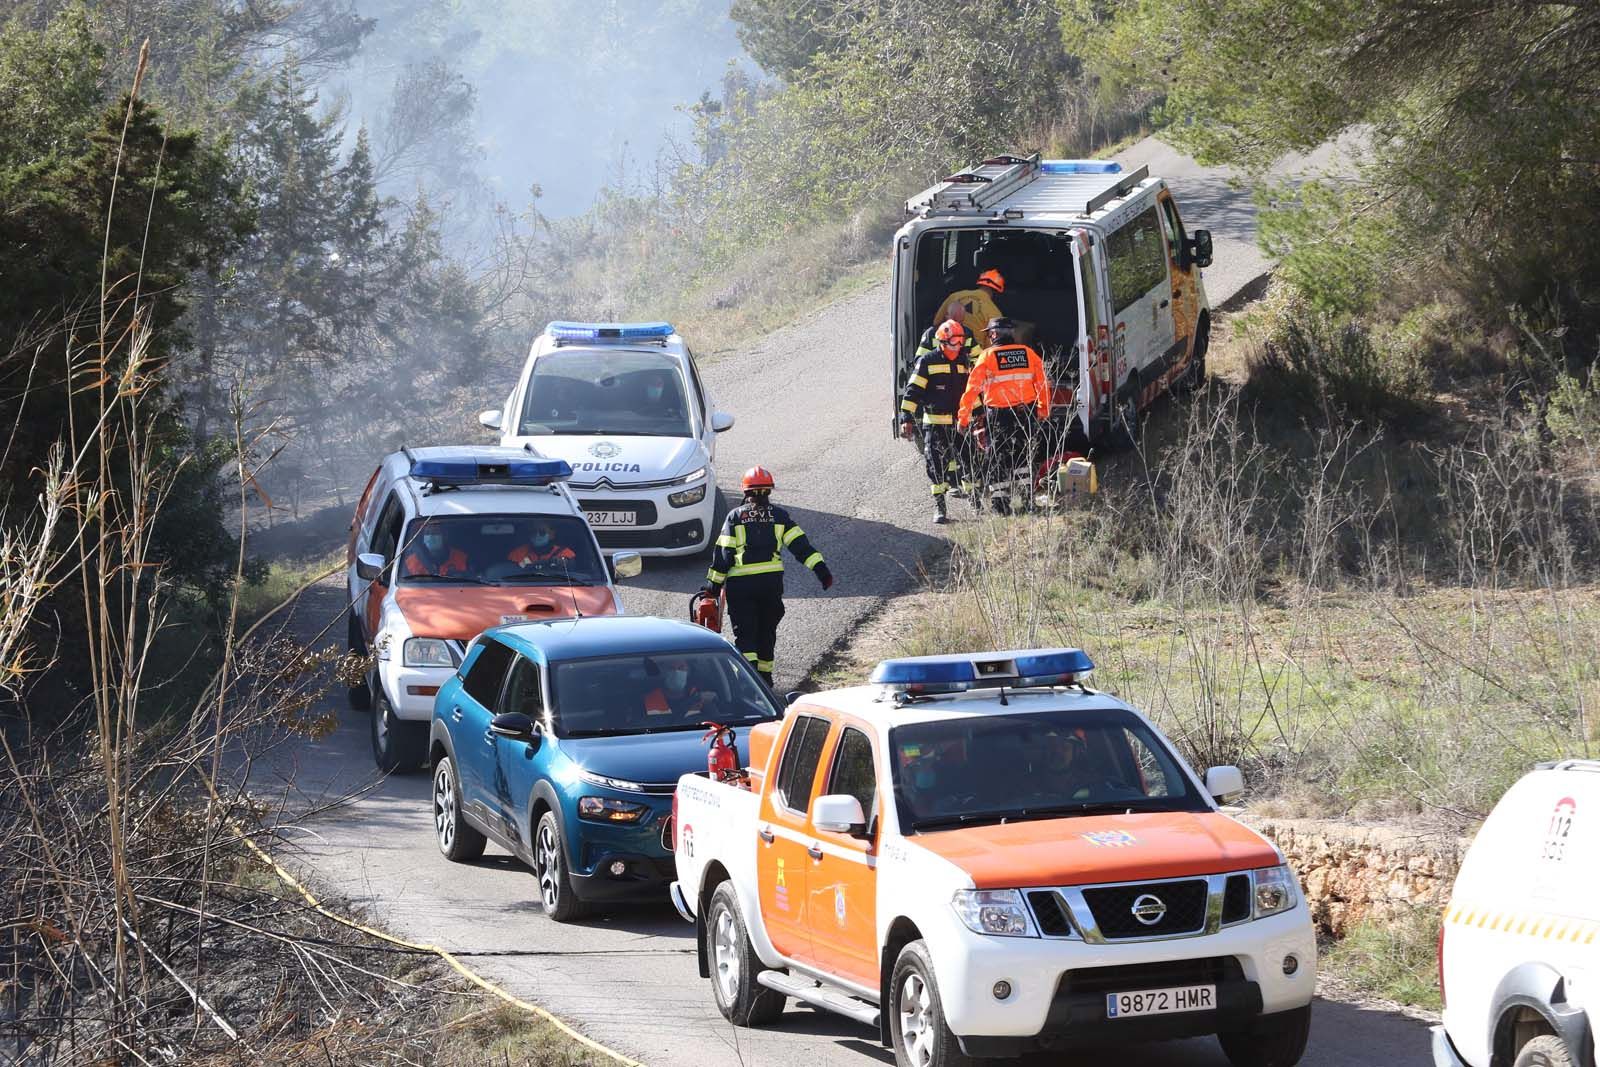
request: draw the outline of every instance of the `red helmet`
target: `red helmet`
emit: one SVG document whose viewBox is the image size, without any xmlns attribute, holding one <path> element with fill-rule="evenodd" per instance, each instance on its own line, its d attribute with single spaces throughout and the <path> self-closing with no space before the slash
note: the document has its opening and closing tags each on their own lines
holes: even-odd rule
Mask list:
<svg viewBox="0 0 1600 1067">
<path fill-rule="evenodd" d="M 966 340 L 967 332 L 963 324 L 951 318 L 942 323 L 935 332 L 935 339 L 943 347 L 960 347 Z"/>
<path fill-rule="evenodd" d="M 977 284 L 990 289 L 996 293 L 1003 293 L 1005 289 L 1005 281 L 1003 276 L 997 269 L 990 269 L 980 274 L 977 280 Z"/>
<path fill-rule="evenodd" d="M 745 491 L 760 490 L 769 491 L 774 488 L 774 479 L 771 473 L 763 467 L 755 466 L 745 472 L 742 479 L 742 487 Z"/>
</svg>

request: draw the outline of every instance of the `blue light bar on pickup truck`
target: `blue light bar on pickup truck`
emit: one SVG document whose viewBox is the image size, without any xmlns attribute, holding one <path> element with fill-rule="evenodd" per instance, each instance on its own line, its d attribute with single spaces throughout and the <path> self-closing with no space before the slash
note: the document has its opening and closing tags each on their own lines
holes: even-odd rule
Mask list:
<svg viewBox="0 0 1600 1067">
<path fill-rule="evenodd" d="M 913 695 L 959 692 L 977 688 L 1032 687 L 1072 684 L 1093 669 L 1093 661 L 1080 649 L 1040 649 L 903 658 L 880 662 L 870 677 L 870 682 L 904 690 Z"/>
<path fill-rule="evenodd" d="M 457 459 L 415 459 L 409 471 L 412 477 L 439 487 L 456 487 L 474 485 L 546 486 L 572 477 L 572 470 L 567 461 L 558 459 L 520 459 L 502 460 L 493 458 L 468 456 Z"/>
<path fill-rule="evenodd" d="M 565 321 L 553 321 L 546 326 L 545 333 L 557 342 L 584 342 L 607 341 L 630 342 L 663 342 L 675 332 L 674 327 L 666 322 L 630 323 L 589 323 Z"/>
<path fill-rule="evenodd" d="M 1122 169 L 1119 163 L 1114 161 L 1092 160 L 1045 160 L 1040 165 L 1041 174 L 1119 174 Z"/>
</svg>

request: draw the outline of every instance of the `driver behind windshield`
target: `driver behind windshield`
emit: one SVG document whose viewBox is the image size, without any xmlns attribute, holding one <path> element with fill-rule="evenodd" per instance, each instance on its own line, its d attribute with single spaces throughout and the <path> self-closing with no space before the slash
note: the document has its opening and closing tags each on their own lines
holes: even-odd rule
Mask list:
<svg viewBox="0 0 1600 1067">
<path fill-rule="evenodd" d="M 419 536 L 415 537 L 407 549 L 402 565 L 404 574 L 409 577 L 435 576 L 439 577 L 468 576 L 472 570 L 467 554 L 459 547 L 446 545 L 446 532 L 442 525 L 430 523 L 424 526 Z"/>
<path fill-rule="evenodd" d="M 668 374 L 662 371 L 652 371 L 645 376 L 644 394 L 643 398 L 645 409 L 665 408 L 668 413 L 679 414 L 678 392 L 671 385 Z"/>
<path fill-rule="evenodd" d="M 658 686 L 645 694 L 643 701 L 645 713 L 649 716 L 671 715 L 696 716 L 703 714 L 718 698 L 713 690 L 704 690 L 690 681 L 690 664 L 684 657 L 647 663 L 647 673 L 659 675 L 661 680 Z"/>
<path fill-rule="evenodd" d="M 572 548 L 561 543 L 557 538 L 553 524 L 547 521 L 538 521 L 533 524 L 528 541 L 512 549 L 507 555 L 507 560 L 525 568 L 552 561 L 574 561 L 577 557 Z"/>
</svg>

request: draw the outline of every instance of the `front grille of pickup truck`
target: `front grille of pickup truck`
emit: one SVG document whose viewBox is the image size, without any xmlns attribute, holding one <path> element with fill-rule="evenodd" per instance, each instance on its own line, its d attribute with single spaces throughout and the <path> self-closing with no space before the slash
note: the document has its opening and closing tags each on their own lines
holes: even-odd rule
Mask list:
<svg viewBox="0 0 1600 1067">
<path fill-rule="evenodd" d="M 1102 936 L 1107 940 L 1175 936 L 1198 933 L 1205 927 L 1209 897 L 1208 882 L 1203 878 L 1085 888 L 1082 893 Z M 1144 913 L 1144 922 L 1135 912 Z"/>
</svg>

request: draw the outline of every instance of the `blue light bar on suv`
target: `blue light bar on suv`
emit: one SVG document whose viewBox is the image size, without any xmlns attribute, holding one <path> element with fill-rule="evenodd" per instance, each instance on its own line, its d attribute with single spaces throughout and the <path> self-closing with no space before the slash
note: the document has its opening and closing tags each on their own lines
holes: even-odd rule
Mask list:
<svg viewBox="0 0 1600 1067">
<path fill-rule="evenodd" d="M 1114 161 L 1092 160 L 1045 160 L 1040 165 L 1040 172 L 1046 174 L 1119 174 L 1122 170 L 1120 164 Z"/>
<path fill-rule="evenodd" d="M 454 487 L 489 484 L 527 486 L 544 486 L 570 478 L 573 472 L 567 461 L 558 459 L 502 459 L 469 456 L 458 459 L 418 459 L 411 461 L 410 476 L 440 487 Z"/>
<path fill-rule="evenodd" d="M 666 322 L 630 323 L 589 323 L 565 321 L 553 321 L 546 326 L 545 333 L 558 342 L 608 341 L 629 342 L 665 342 L 675 331 L 673 326 Z"/>
<path fill-rule="evenodd" d="M 1080 649 L 1039 649 L 905 658 L 882 661 L 873 671 L 870 682 L 900 689 L 912 694 L 954 693 L 978 688 L 1035 687 L 1072 684 L 1093 669 L 1093 661 Z"/>
</svg>

